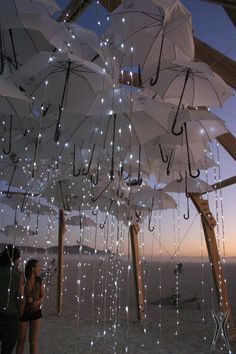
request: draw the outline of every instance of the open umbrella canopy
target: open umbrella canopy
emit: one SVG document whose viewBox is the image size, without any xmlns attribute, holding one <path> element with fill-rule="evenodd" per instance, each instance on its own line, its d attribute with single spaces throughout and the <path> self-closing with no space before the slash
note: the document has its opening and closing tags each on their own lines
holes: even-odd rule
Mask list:
<svg viewBox="0 0 236 354">
<path fill-rule="evenodd" d="M 173 198 L 162 190 L 160 189 L 154 189 L 148 186 L 141 186 L 138 191 L 131 192 L 129 200 L 130 200 L 130 204 L 137 209 L 147 209 L 158 210 L 162 210 L 175 208 L 178 206 L 177 205 Z"/>
<path fill-rule="evenodd" d="M 194 179 L 190 177 L 187 176 L 187 178 L 182 178 L 182 179 L 177 181 L 177 180 L 171 182 L 166 185 L 163 190 L 166 192 L 188 193 L 195 193 L 200 194 L 210 192 L 214 190 L 208 183 L 200 179 Z"/>
<path fill-rule="evenodd" d="M 73 216 L 68 218 L 65 222 L 66 225 L 73 226 L 88 227 L 92 227 L 96 226 L 96 225 L 93 219 L 85 215 L 75 215 Z"/>
<path fill-rule="evenodd" d="M 135 0 L 128 6 L 123 2 L 111 15 L 111 19 L 112 23 L 107 33 L 108 39 L 110 36 L 111 45 L 113 49 L 118 49 L 120 53 L 116 51 L 119 61 L 124 65 L 139 65 L 143 68 L 153 64 L 157 64 L 163 61 L 171 61 L 177 59 L 194 59 L 194 48 L 192 32 L 191 14 L 188 11 L 179 1 L 174 1 L 167 8 L 162 1 L 146 1 L 145 3 L 139 0 Z"/>
<path fill-rule="evenodd" d="M 4 229 L 1 230 L 2 233 L 8 237 L 21 238 L 28 236 L 34 236 L 35 234 L 35 232 L 30 229 L 26 226 L 21 225 L 17 223 L 15 224 L 10 224 L 5 226 Z"/>
<path fill-rule="evenodd" d="M 175 60 L 173 63 L 163 63 L 160 68 L 159 77 L 155 85 L 152 85 L 151 80 L 155 75 L 156 69 L 154 66 L 146 69 L 143 73 L 142 77 L 144 86 L 150 88 L 150 84 L 154 94 L 158 94 L 164 101 L 178 105 L 181 99 L 181 104 L 185 107 L 192 106 L 190 107 L 205 106 L 222 106 L 227 99 L 233 95 L 233 91 L 217 74 L 212 71 L 207 64 L 200 62 Z"/>
<path fill-rule="evenodd" d="M 53 15 L 55 12 L 60 10 L 60 8 L 57 3 L 53 0 L 1 0 L 0 9 L 0 13 L 3 15 L 13 14 L 34 13 L 40 14 L 44 16 L 46 16 Z"/>
<path fill-rule="evenodd" d="M 31 111 L 31 103 L 30 99 L 23 94 L 13 83 L 10 79 L 4 79 L 1 75 L 0 77 L 0 114 L 25 115 L 30 115 Z"/>
</svg>

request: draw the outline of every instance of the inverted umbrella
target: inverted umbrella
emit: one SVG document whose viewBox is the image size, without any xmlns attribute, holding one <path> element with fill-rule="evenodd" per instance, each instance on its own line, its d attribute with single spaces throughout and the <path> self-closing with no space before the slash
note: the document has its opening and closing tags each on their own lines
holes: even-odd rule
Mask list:
<svg viewBox="0 0 236 354">
<path fill-rule="evenodd" d="M 205 63 L 189 61 L 177 61 L 177 60 L 171 63 L 163 63 L 160 68 L 159 78 L 156 83 L 152 87 L 154 94 L 158 94 L 164 101 L 178 105 L 172 127 L 171 131 L 174 134 L 180 135 L 183 131 L 182 127 L 178 133 L 175 130 L 175 128 L 180 108 L 189 106 L 193 107 L 202 106 L 222 106 L 225 101 L 231 96 L 233 95 L 233 91 L 217 74 L 210 70 L 209 66 Z M 151 67 L 144 71 L 142 77 L 144 86 L 150 87 L 153 78 L 155 74 L 155 67 Z"/>
<path fill-rule="evenodd" d="M 83 227 L 83 226 L 87 227 L 91 227 L 96 226 L 94 220 L 89 217 L 85 215 L 76 215 L 67 219 L 65 222 L 66 225 L 74 226 L 78 226 Z"/>
<path fill-rule="evenodd" d="M 155 64 L 159 71 L 159 66 L 162 61 L 171 61 L 177 59 L 194 59 L 194 48 L 192 32 L 191 14 L 188 11 L 179 1 L 174 1 L 166 9 L 162 1 L 148 1 L 144 2 L 137 0 L 132 2 L 131 6 L 126 8 L 125 5 L 120 5 L 111 15 L 112 24 L 108 32 L 114 32 L 114 43 L 113 47 L 123 52 L 122 56 L 118 54 L 123 65 L 139 65 L 144 69 L 150 65 Z"/>
<path fill-rule="evenodd" d="M 141 186 L 138 191 L 131 192 L 129 197 L 129 201 L 133 209 L 134 208 L 141 211 L 144 210 L 148 210 L 149 214 L 149 218 L 148 227 L 149 231 L 153 231 L 155 227 L 151 227 L 151 215 L 154 209 L 155 210 L 161 210 L 172 209 L 177 207 L 177 205 L 173 198 L 162 190 L 160 189 L 154 189 L 148 186 Z"/>
<path fill-rule="evenodd" d="M 178 180 L 173 181 L 167 184 L 164 189 L 166 192 L 170 192 L 185 193 L 187 200 L 187 216 L 185 213 L 184 216 L 185 220 L 189 219 L 189 193 L 195 193 L 200 194 L 210 192 L 214 190 L 209 184 L 204 181 L 200 179 L 193 179 L 188 177 L 186 172 L 185 174 L 185 178 L 182 178 Z"/>
<path fill-rule="evenodd" d="M 63 110 L 74 113 L 86 114 L 94 98 L 95 93 L 100 90 L 113 86 L 110 77 L 99 67 L 93 63 L 85 61 L 71 54 L 54 54 L 41 52 L 28 61 L 26 65 L 20 69 L 17 73 L 16 79 L 26 91 L 29 96 L 34 96 L 36 100 L 41 104 L 52 105 L 59 111 L 58 116 L 54 139 L 58 142 L 60 135 L 61 117 Z"/>
<path fill-rule="evenodd" d="M 1 75 L 0 77 L 0 114 L 19 115 L 30 115 L 31 109 L 31 103 L 30 99 L 23 94 L 13 83 L 10 79 L 4 79 Z"/>
</svg>

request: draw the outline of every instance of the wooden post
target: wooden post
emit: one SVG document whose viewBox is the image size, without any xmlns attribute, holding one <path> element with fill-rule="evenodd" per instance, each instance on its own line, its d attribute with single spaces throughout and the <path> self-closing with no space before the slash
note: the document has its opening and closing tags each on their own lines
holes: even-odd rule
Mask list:
<svg viewBox="0 0 236 354">
<path fill-rule="evenodd" d="M 57 285 L 57 314 L 59 315 L 61 314 L 62 306 L 63 284 L 63 276 L 64 256 L 64 241 L 65 227 L 64 210 L 62 209 L 63 210 L 59 210 L 59 220 L 58 241 L 58 265 L 57 270 L 58 268 Z"/>
<path fill-rule="evenodd" d="M 215 235 L 214 228 L 216 226 L 216 222 L 209 208 L 208 201 L 202 198 L 200 195 L 190 194 L 190 197 L 193 203 L 200 214 L 204 232 L 208 253 L 209 259 L 211 263 L 213 276 L 218 302 L 219 307 L 219 311 L 226 313 L 229 310 L 228 325 L 228 330 L 229 340 L 235 339 L 236 333 L 235 327 L 233 322 L 233 318 L 230 306 L 227 288 L 225 281 L 225 278 L 219 253 Z"/>
<path fill-rule="evenodd" d="M 140 225 L 136 224 L 130 226 L 130 236 L 131 242 L 132 256 L 134 272 L 135 287 L 138 316 L 139 320 L 143 320 L 144 316 L 144 297 L 143 286 L 142 277 L 141 264 L 139 250 L 138 234 L 139 230 L 139 226 Z"/>
</svg>

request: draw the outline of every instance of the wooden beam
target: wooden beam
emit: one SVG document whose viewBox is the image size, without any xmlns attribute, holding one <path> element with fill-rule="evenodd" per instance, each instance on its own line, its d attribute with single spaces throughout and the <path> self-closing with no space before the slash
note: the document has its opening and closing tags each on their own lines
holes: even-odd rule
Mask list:
<svg viewBox="0 0 236 354">
<path fill-rule="evenodd" d="M 195 37 L 194 36 L 195 52 L 195 60 L 207 63 L 213 71 L 217 73 L 222 79 L 228 83 L 231 87 L 236 88 L 236 62 L 217 50 L 200 40 Z"/>
<path fill-rule="evenodd" d="M 235 0 L 202 0 L 202 1 L 215 4 L 222 5 L 223 7 L 227 7 L 236 9 L 236 4 Z"/>
<path fill-rule="evenodd" d="M 202 197 L 190 194 L 190 197 L 193 203 L 200 214 L 204 232 L 208 253 L 209 259 L 211 263 L 213 276 L 219 308 L 219 311 L 225 313 L 229 310 L 228 325 L 228 332 L 229 340 L 234 340 L 236 336 L 236 330 L 234 325 L 233 318 L 230 306 L 226 283 L 218 248 L 214 230 L 216 223 L 213 217 L 209 208 L 208 201 L 203 199 Z"/>
<path fill-rule="evenodd" d="M 80 1 L 78 0 L 71 0 L 69 4 L 57 20 L 59 22 L 63 22 L 64 20 L 67 22 L 71 22 L 75 20 L 90 4 L 93 1 L 91 0 Z"/>
<path fill-rule="evenodd" d="M 143 320 L 144 316 L 144 297 L 143 286 L 142 277 L 141 264 L 139 250 L 138 234 L 139 230 L 139 226 L 140 225 L 136 224 L 130 226 L 130 235 L 131 243 L 132 255 L 134 274 L 135 286 L 136 298 L 138 317 L 140 321 Z"/>
<path fill-rule="evenodd" d="M 215 189 L 214 190 L 220 189 L 231 185 L 236 183 L 236 176 L 232 176 L 234 177 L 231 177 L 220 182 L 216 183 L 210 186 Z"/>
<path fill-rule="evenodd" d="M 202 41 L 194 37 L 195 51 L 195 60 L 204 62 L 208 64 L 210 68 L 223 78 L 228 84 L 234 88 L 236 88 L 236 62 L 231 59 Z M 77 0 L 72 0 L 66 9 L 62 14 L 59 19 L 59 21 L 63 21 L 65 18 L 67 22 L 75 20 L 86 8 L 91 2 L 91 0 L 84 0 L 82 3 Z M 111 12 L 119 6 L 123 2 L 120 0 L 101 0 L 100 3 L 105 7 L 107 11 Z M 133 81 L 135 82 L 135 78 Z"/>
<path fill-rule="evenodd" d="M 223 134 L 219 136 L 216 138 L 217 140 L 225 149 L 231 156 L 235 161 L 236 159 L 236 138 L 232 133 L 228 132 L 228 133 Z"/>
<path fill-rule="evenodd" d="M 58 268 L 57 279 L 57 314 L 60 315 L 62 310 L 63 287 L 63 281 L 64 253 L 64 245 L 65 225 L 65 219 L 64 210 L 59 210 L 59 220 L 58 241 L 58 265 L 57 270 Z"/>
</svg>

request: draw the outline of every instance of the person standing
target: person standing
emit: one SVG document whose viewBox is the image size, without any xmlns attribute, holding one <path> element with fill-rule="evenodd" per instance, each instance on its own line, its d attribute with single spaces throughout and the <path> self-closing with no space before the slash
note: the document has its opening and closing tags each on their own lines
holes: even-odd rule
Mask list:
<svg viewBox="0 0 236 354">
<path fill-rule="evenodd" d="M 29 326 L 29 334 L 30 354 L 36 354 L 38 350 L 38 341 L 40 325 L 40 320 L 42 316 L 41 307 L 44 294 L 44 289 L 41 278 L 40 279 L 41 267 L 39 261 L 35 259 L 30 259 L 27 263 L 25 269 L 25 278 L 26 280 L 24 290 L 25 301 L 25 305 L 23 314 L 20 319 L 20 328 L 18 340 L 16 354 L 23 354 L 27 331 Z"/>
<path fill-rule="evenodd" d="M 0 257 L 0 336 L 1 354 L 11 354 L 15 346 L 17 340 L 20 312 L 24 309 L 22 308 L 24 301 L 24 279 L 23 274 L 17 270 L 20 258 L 20 252 L 17 248 L 10 244 L 5 248 Z"/>
</svg>

